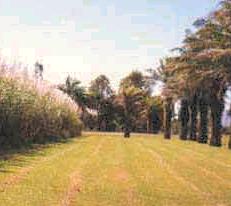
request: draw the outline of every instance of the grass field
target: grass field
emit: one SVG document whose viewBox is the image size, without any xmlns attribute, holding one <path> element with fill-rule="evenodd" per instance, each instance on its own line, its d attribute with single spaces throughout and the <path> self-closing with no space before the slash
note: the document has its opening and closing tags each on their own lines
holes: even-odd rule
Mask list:
<svg viewBox="0 0 231 206">
<path fill-rule="evenodd" d="M 213 148 L 206 145 L 202 145 L 192 142 L 184 142 L 176 139 L 168 141 L 159 136 L 140 135 L 136 135 L 129 139 L 124 139 L 121 135 L 117 135 L 94 133 L 85 133 L 82 138 L 73 139 L 67 142 L 53 144 L 35 149 L 27 153 L 13 154 L 5 157 L 0 160 L 0 206 L 67 206 L 71 205 L 80 206 L 112 206 L 116 205 L 120 206 L 160 206 L 164 205 L 175 206 L 197 206 L 201 205 L 206 206 L 231 206 L 231 151 L 225 148 Z"/>
</svg>

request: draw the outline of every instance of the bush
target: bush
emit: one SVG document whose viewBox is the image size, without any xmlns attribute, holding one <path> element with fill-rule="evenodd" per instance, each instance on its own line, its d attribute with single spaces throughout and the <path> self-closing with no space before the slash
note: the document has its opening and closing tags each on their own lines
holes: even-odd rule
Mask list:
<svg viewBox="0 0 231 206">
<path fill-rule="evenodd" d="M 81 134 L 82 123 L 79 119 L 77 105 L 67 96 L 58 90 L 41 82 L 38 86 L 31 80 L 24 81 L 20 78 L 3 75 L 0 78 L 0 145 L 7 147 L 15 147 L 30 143 L 44 143 L 44 142 L 59 138 L 65 138 L 73 136 L 77 136 Z"/>
</svg>

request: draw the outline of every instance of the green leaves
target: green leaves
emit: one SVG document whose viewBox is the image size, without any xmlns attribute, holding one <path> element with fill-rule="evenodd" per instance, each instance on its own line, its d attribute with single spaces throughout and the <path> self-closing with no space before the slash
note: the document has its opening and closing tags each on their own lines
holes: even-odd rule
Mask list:
<svg viewBox="0 0 231 206">
<path fill-rule="evenodd" d="M 213 90 L 213 82 L 218 79 L 220 82 L 220 88 L 221 90 L 228 85 L 230 85 L 231 79 L 231 74 L 230 70 L 231 64 L 231 51 L 230 53 L 231 45 L 231 0 L 224 0 L 218 9 L 210 14 L 207 18 L 199 19 L 194 23 L 196 31 L 187 35 L 184 41 L 181 49 L 178 49 L 179 52 L 177 56 L 166 59 L 164 64 L 161 64 L 162 72 L 157 72 L 162 75 L 162 80 L 165 84 L 164 95 L 171 95 L 175 93 L 176 97 L 183 96 L 189 93 L 193 93 L 203 85 L 209 90 Z"/>
<path fill-rule="evenodd" d="M 17 146 L 29 142 L 44 142 L 48 140 L 52 137 L 63 137 L 65 131 L 69 131 L 69 136 L 74 136 L 79 134 L 81 130 L 81 123 L 77 115 L 75 106 L 63 95 L 58 94 L 54 89 L 49 88 L 46 86 L 36 87 L 32 82 L 28 81 L 27 83 L 21 82 L 17 78 L 0 77 L 0 122 L 1 120 L 0 136 L 1 146 Z"/>
</svg>

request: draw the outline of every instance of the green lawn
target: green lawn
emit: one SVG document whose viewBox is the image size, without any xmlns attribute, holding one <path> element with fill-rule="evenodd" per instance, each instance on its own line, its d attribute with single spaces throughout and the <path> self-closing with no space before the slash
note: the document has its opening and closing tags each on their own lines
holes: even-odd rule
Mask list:
<svg viewBox="0 0 231 206">
<path fill-rule="evenodd" d="M 178 206 L 182 205 L 187 206 L 231 206 L 231 151 L 226 148 L 213 148 L 206 145 L 201 145 L 190 141 L 185 142 L 175 139 L 170 141 L 166 140 L 159 136 L 143 135 L 135 135 L 128 139 L 124 139 L 120 134 L 85 133 L 83 137 L 74 139 L 64 143 L 59 143 L 53 144 L 25 153 L 16 154 L 4 159 L 0 160 L 0 206 L 67 206 L 71 205 L 82 206 L 111 206 L 115 205 L 122 206 L 163 206 L 161 205 Z"/>
</svg>

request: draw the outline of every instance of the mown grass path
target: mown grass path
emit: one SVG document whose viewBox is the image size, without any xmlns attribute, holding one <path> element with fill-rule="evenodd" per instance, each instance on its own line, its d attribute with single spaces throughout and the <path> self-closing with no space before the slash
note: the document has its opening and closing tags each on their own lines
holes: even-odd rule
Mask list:
<svg viewBox="0 0 231 206">
<path fill-rule="evenodd" d="M 52 144 L 48 146 L 26 154 L 20 154 L 14 155 L 7 160 L 0 160 L 0 206 L 98 206 L 142 206 L 183 205 L 188 206 L 192 205 L 215 206 L 231 206 L 231 152 L 225 148 L 212 148 L 206 145 L 202 145 L 192 142 L 183 142 L 176 139 L 169 141 L 165 140 L 158 136 L 144 135 L 136 135 L 129 139 L 124 139 L 121 135 L 117 135 L 98 133 L 86 133 L 83 137 L 71 140 L 65 143 Z"/>
</svg>

